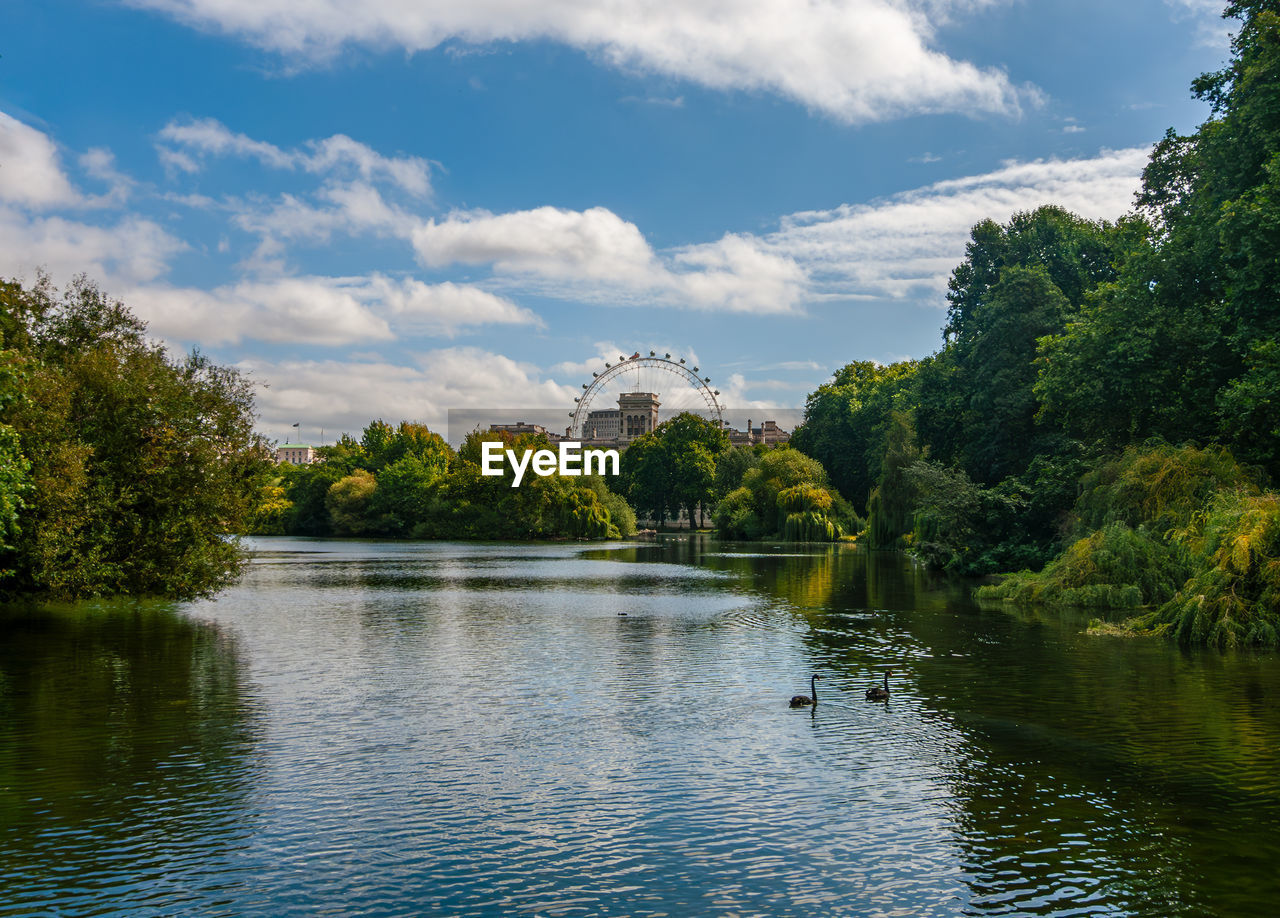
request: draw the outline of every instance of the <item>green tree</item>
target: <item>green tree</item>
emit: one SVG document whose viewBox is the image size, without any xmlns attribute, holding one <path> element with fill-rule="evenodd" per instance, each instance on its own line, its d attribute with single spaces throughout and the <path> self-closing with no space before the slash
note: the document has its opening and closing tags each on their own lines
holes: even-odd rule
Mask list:
<svg viewBox="0 0 1280 918">
<path fill-rule="evenodd" d="M 0 423 L 11 430 L 27 468 L 32 495 L 19 510 L 3 587 L 9 592 L 50 594 L 67 598 L 118 594 L 188 596 L 207 594 L 231 581 L 243 563 L 238 546 L 225 535 L 245 529 L 270 468 L 264 443 L 254 432 L 252 388 L 246 379 L 196 353 L 176 360 L 146 338 L 144 325 L 85 278 L 78 278 L 60 295 L 43 279 L 28 290 L 8 281 L 0 285 L 0 329 L 25 362 L 26 397 L 0 406 Z"/>
<path fill-rule="evenodd" d="M 13 548 L 11 541 L 19 532 L 19 514 L 26 506 L 26 499 L 30 493 L 30 463 L 22 453 L 20 439 L 16 431 L 7 424 L 0 424 L 0 560 Z M 0 417 L 13 402 L 25 399 L 25 378 L 20 357 L 14 352 L 0 349 Z M 13 572 L 0 570 L 0 580 Z"/>
<path fill-rule="evenodd" d="M 1035 455 L 1047 452 L 1060 443 L 1057 429 L 1037 424 L 1037 340 L 1061 332 L 1077 315 L 1093 290 L 1117 277 L 1117 265 L 1142 231 L 1142 222 L 1127 220 L 1116 224 L 1088 221 L 1051 205 L 1014 216 L 1006 225 L 985 221 L 974 227 L 964 260 L 953 272 L 948 291 L 949 308 L 942 351 L 920 366 L 915 396 L 915 418 L 921 443 L 941 462 L 958 464 L 975 481 L 990 485 L 1008 476 L 1021 474 Z"/>
<path fill-rule="evenodd" d="M 633 440 L 622 454 L 620 464 L 621 487 L 639 516 L 656 521 L 661 527 L 668 518 L 677 514 L 671 456 L 655 431 L 644 434 Z"/>
<path fill-rule="evenodd" d="M 728 436 L 713 423 L 696 415 L 685 412 L 659 425 L 652 431 L 633 440 L 622 455 L 620 466 L 622 488 L 636 511 L 662 525 L 668 517 L 677 517 L 683 508 L 693 525 L 700 525 L 703 508 L 715 500 L 717 459 L 728 449 Z"/>
<path fill-rule="evenodd" d="M 869 543 L 873 548 L 886 549 L 902 547 L 902 540 L 913 528 L 913 519 L 918 495 L 914 485 L 909 479 L 906 471 L 923 456 L 917 446 L 913 419 L 908 412 L 895 412 L 892 417 L 880 470 L 880 476 L 869 502 L 868 531 Z"/>
<path fill-rule="evenodd" d="M 793 434 L 791 446 L 818 460 L 827 471 L 832 484 L 857 507 L 865 506 L 880 470 L 892 412 L 911 407 L 914 399 L 913 387 L 919 364 L 913 360 L 884 366 L 871 361 L 856 361 L 845 366 L 807 398 L 804 422 Z"/>
<path fill-rule="evenodd" d="M 669 465 L 672 478 L 672 496 L 677 505 L 684 509 L 692 524 L 702 525 L 703 508 L 714 501 L 716 461 L 729 447 L 727 434 L 712 422 L 691 413 L 682 413 L 657 427 L 656 432 L 669 456 Z"/>
<path fill-rule="evenodd" d="M 730 447 L 717 457 L 714 486 L 714 493 L 717 500 L 722 500 L 730 492 L 739 487 L 747 471 L 758 466 L 760 461 L 759 452 L 755 447 L 740 445 Z"/>
<path fill-rule="evenodd" d="M 334 534 L 341 536 L 356 536 L 370 533 L 375 528 L 371 510 L 372 501 L 377 488 L 377 480 L 372 473 L 362 470 L 358 470 L 333 483 L 327 491 L 325 501 Z"/>
<path fill-rule="evenodd" d="M 757 466 L 748 470 L 742 479 L 742 486 L 729 493 L 716 508 L 714 515 L 715 525 L 724 538 L 751 539 L 765 537 L 782 537 L 794 541 L 833 540 L 857 526 L 856 516 L 847 502 L 829 486 L 825 471 L 816 460 L 790 447 L 777 447 L 764 452 Z"/>
<path fill-rule="evenodd" d="M 1174 441 L 1222 436 L 1228 444 L 1280 473 L 1280 439 L 1251 422 L 1259 386 L 1271 382 L 1266 345 L 1280 337 L 1280 276 L 1275 253 L 1280 250 L 1280 12 L 1270 0 L 1230 3 L 1225 14 L 1242 20 L 1227 67 L 1196 79 L 1192 91 L 1211 106 L 1211 115 L 1194 133 L 1182 137 L 1171 130 L 1156 147 L 1144 172 L 1139 203 L 1152 228 L 1149 242 L 1124 263 L 1114 283 L 1104 285 L 1077 322 L 1046 342 L 1039 393 L 1049 417 L 1059 419 L 1067 429 L 1117 447 L 1155 435 Z"/>
</svg>

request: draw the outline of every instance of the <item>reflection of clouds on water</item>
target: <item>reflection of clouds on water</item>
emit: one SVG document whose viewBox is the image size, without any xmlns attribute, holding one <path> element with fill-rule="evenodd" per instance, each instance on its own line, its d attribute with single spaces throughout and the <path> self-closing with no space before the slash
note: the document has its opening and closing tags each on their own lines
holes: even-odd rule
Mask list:
<svg viewBox="0 0 1280 918">
<path fill-rule="evenodd" d="M 215 600 L 189 604 L 149 636 L 145 617 L 121 619 L 96 637 L 45 642 L 43 695 L 62 699 L 88 660 L 103 702 L 40 723 L 63 738 L 43 740 L 51 760 L 87 742 L 115 789 L 52 781 L 43 788 L 59 813 L 96 798 L 103 825 L 80 819 L 81 833 L 36 836 L 39 814 L 14 810 L 0 775 L 0 819 L 50 860 L 64 844 L 73 867 L 98 882 L 96 904 L 123 914 L 140 902 L 158 914 L 437 913 L 462 916 L 518 913 L 892 915 L 1136 913 L 1156 902 L 1163 914 L 1194 914 L 1221 900 L 1239 915 L 1257 911 L 1257 887 L 1240 882 L 1253 855 L 1270 863 L 1275 837 L 1280 725 L 1271 698 L 1280 678 L 1265 662 L 1186 656 L 1157 642 L 1109 641 L 1080 634 L 1082 623 L 1046 616 L 1037 621 L 972 606 L 963 590 L 893 555 L 840 546 L 722 546 L 699 535 L 631 546 L 264 541 L 244 582 Z M 0 705 L 14 705 L 13 654 L 0 646 Z M 786 703 L 820 675 L 818 708 L 796 713 Z M 887 667 L 895 669 L 887 704 L 863 700 Z M 8 717 L 0 717 L 0 766 L 11 769 L 7 740 Z M 195 685 L 185 706 L 160 704 L 181 685 Z M 22 878 L 53 882 L 28 856 Z"/>
</svg>

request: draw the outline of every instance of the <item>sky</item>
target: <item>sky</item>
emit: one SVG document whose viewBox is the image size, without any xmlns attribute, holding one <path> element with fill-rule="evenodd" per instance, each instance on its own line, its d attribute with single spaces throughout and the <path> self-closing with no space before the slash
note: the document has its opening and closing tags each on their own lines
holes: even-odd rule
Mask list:
<svg viewBox="0 0 1280 918">
<path fill-rule="evenodd" d="M 443 426 L 449 409 L 568 408 L 593 370 L 634 351 L 672 352 L 700 364 L 731 409 L 793 407 L 844 363 L 922 358 L 940 347 L 947 283 L 973 224 L 1054 202 L 1091 219 L 1115 220 L 1130 210 L 1149 147 L 1170 128 L 1187 133 L 1208 115 L 1189 90 L 1191 79 L 1226 62 L 1230 28 L 1216 0 L 467 0 L 7 0 L 0 12 L 0 276 L 31 282 L 42 269 L 60 286 L 82 271 L 147 321 L 151 335 L 179 353 L 195 347 L 258 383 L 259 428 L 272 439 L 330 440 L 377 417 Z"/>
</svg>

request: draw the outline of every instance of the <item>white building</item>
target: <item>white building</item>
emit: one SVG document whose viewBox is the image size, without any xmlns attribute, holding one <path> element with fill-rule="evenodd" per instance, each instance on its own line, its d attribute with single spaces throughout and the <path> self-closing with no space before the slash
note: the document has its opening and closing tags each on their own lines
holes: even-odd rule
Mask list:
<svg viewBox="0 0 1280 918">
<path fill-rule="evenodd" d="M 303 444 L 287 444 L 276 447 L 275 458 L 277 464 L 288 463 L 297 465 L 314 463 L 318 458 L 314 446 Z"/>
</svg>

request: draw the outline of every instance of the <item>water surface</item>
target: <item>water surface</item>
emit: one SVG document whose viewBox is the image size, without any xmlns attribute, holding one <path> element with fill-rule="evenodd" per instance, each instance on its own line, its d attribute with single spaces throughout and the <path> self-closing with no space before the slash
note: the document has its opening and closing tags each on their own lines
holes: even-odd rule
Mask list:
<svg viewBox="0 0 1280 918">
<path fill-rule="evenodd" d="M 1081 619 L 982 610 L 899 555 L 826 547 L 728 545 L 690 536 L 640 546 L 401 544 L 259 539 L 248 576 L 216 600 L 185 604 L 9 607 L 0 611 L 0 915 L 1154 915 L 1271 915 L 1280 896 L 1280 669 L 1275 656 L 1184 652 L 1161 642 L 1085 635 Z M 821 674 L 817 710 L 790 711 L 786 699 L 808 689 L 810 673 Z M 863 691 L 892 667 L 890 702 L 867 703 Z"/>
</svg>

